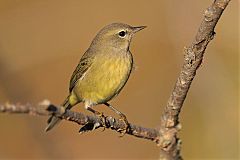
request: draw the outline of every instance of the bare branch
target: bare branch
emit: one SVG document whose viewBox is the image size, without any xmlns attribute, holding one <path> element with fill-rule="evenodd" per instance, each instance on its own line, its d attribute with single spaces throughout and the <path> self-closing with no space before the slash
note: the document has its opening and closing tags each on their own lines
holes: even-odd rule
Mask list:
<svg viewBox="0 0 240 160">
<path fill-rule="evenodd" d="M 110 116 L 104 117 L 104 121 L 102 121 L 99 117 L 91 115 L 86 115 L 82 113 L 76 112 L 74 112 L 70 110 L 66 110 L 62 107 L 60 107 L 56 106 L 45 100 L 45 101 L 39 104 L 34 106 L 30 104 L 23 105 L 19 104 L 11 104 L 7 103 L 3 105 L 4 104 L 0 104 L 0 113 L 20 113 L 33 115 L 48 116 L 53 114 L 54 115 L 62 119 L 63 119 L 74 122 L 80 125 L 84 125 L 82 126 L 79 132 L 82 133 L 96 129 L 100 127 L 104 127 L 105 126 L 106 128 L 114 130 L 120 133 L 124 129 L 125 125 L 123 121 L 118 119 L 116 119 Z M 157 129 L 147 128 L 132 124 L 130 124 L 129 128 L 126 133 L 126 134 L 133 135 L 133 136 L 146 139 L 151 140 L 157 143 L 159 142 L 160 137 L 159 133 Z"/>
<path fill-rule="evenodd" d="M 171 94 L 161 118 L 161 127 L 160 132 L 162 135 L 167 137 L 166 141 L 162 141 L 160 144 L 161 148 L 161 152 L 160 153 L 162 157 L 159 159 L 181 159 L 180 153 L 180 146 L 181 140 L 177 137 L 177 133 L 180 129 L 179 118 L 179 114 L 183 105 L 184 101 L 186 97 L 191 84 L 196 74 L 196 72 L 200 65 L 201 65 L 204 53 L 208 44 L 213 38 L 215 34 L 214 29 L 216 25 L 224 10 L 230 1 L 231 0 L 214 0 L 213 4 L 205 11 L 203 19 L 196 35 L 191 45 L 185 49 L 184 63 L 181 69 L 180 74 L 178 78 L 174 88 Z"/>
</svg>

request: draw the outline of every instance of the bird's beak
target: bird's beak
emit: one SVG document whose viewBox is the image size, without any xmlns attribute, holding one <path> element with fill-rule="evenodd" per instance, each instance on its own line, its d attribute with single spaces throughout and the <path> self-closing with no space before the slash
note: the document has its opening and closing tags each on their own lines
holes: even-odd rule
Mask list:
<svg viewBox="0 0 240 160">
<path fill-rule="evenodd" d="M 147 27 L 148 26 L 139 26 L 137 27 L 133 27 L 133 33 L 135 33 Z"/>
</svg>

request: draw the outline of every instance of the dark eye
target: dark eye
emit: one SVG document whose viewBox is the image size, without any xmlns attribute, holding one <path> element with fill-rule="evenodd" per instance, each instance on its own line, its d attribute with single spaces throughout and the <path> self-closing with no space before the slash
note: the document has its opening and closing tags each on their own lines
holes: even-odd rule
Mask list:
<svg viewBox="0 0 240 160">
<path fill-rule="evenodd" d="M 126 32 L 124 31 L 120 31 L 119 34 L 120 37 L 124 37 L 126 34 Z"/>
</svg>

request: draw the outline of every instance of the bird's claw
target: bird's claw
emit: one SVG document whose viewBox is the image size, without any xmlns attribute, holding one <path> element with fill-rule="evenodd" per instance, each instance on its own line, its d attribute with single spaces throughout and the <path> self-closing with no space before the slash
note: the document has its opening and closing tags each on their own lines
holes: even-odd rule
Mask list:
<svg viewBox="0 0 240 160">
<path fill-rule="evenodd" d="M 103 129 L 102 131 L 104 131 L 106 127 L 106 119 L 104 118 L 106 118 L 102 112 L 98 112 L 97 111 L 96 116 L 99 117 L 102 123 Z"/>
<path fill-rule="evenodd" d="M 129 123 L 125 115 L 123 113 L 119 119 L 120 120 L 124 122 L 125 127 L 123 128 L 118 129 L 118 130 L 120 133 L 121 134 L 120 137 L 122 137 L 128 132 L 129 128 Z"/>
</svg>

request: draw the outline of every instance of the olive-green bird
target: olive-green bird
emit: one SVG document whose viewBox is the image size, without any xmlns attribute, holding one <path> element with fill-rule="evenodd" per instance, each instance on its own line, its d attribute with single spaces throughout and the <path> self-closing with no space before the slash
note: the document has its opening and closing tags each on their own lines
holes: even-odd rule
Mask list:
<svg viewBox="0 0 240 160">
<path fill-rule="evenodd" d="M 118 95 L 126 83 L 129 77 L 133 67 L 133 58 L 129 48 L 133 35 L 137 32 L 145 28 L 145 26 L 133 27 L 129 25 L 121 23 L 113 23 L 102 28 L 93 40 L 90 46 L 84 54 L 72 75 L 70 82 L 69 95 L 66 99 L 62 105 L 63 105 L 65 109 L 70 109 L 78 103 L 83 102 L 86 109 L 90 111 L 99 116 L 102 114 L 92 109 L 92 106 L 100 104 L 104 104 L 110 108 L 122 118 L 127 126 L 128 123 L 125 115 L 116 109 L 107 102 L 117 95 Z M 45 130 L 48 131 L 54 127 L 60 120 L 58 117 L 51 116 L 48 121 L 48 125 Z"/>
</svg>

